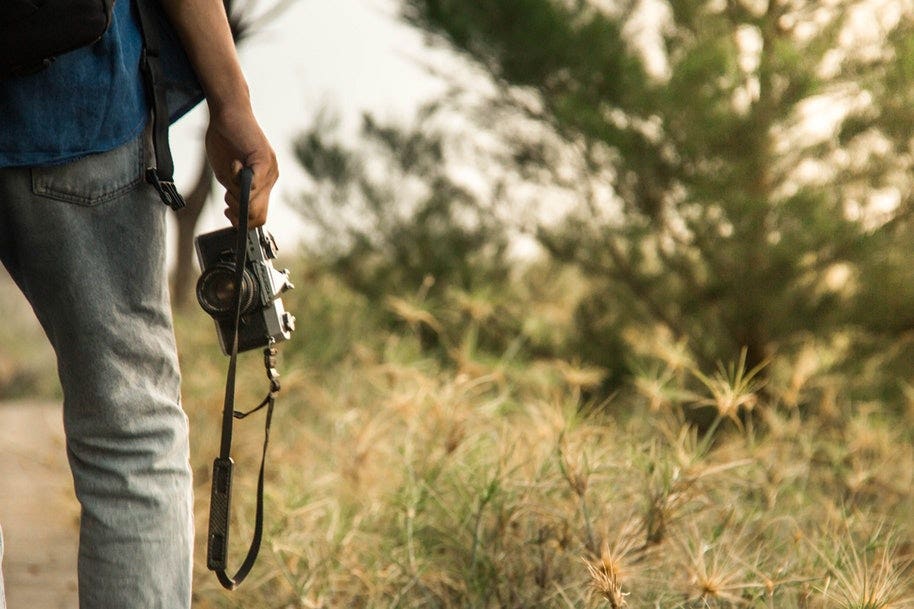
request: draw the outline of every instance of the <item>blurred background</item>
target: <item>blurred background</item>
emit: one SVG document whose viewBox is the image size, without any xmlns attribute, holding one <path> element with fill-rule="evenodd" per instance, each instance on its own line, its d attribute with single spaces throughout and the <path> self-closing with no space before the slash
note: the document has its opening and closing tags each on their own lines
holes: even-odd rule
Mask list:
<svg viewBox="0 0 914 609">
<path fill-rule="evenodd" d="M 258 115 L 280 156 L 282 174 L 268 224 L 282 248 L 276 266 L 290 268 L 296 289 L 282 297 L 299 322 L 297 333 L 281 347 L 283 381 L 268 464 L 267 537 L 259 565 L 239 593 L 224 593 L 200 563 L 195 601 L 199 607 L 903 607 L 912 602 L 914 339 L 914 189 L 914 2 L 894 0 L 233 0 L 231 8 Z M 198 109 L 174 128 L 178 177 L 193 204 L 172 222 L 173 301 L 184 372 L 184 402 L 192 424 L 201 536 L 207 519 L 209 462 L 216 453 L 224 367 L 211 323 L 195 304 L 191 235 L 225 225 L 211 177 L 200 170 L 203 111 Z M 39 332 L 26 324 L 0 328 L 0 396 L 59 399 Z M 256 423 L 241 423 L 235 542 L 250 535 L 260 435 Z M 267 388 L 257 354 L 242 362 L 241 399 L 256 403 Z"/>
<path fill-rule="evenodd" d="M 420 33 L 398 20 L 396 3 L 385 0 L 322 2 L 303 0 L 270 3 L 266 0 L 239 3 L 236 12 L 252 24 L 243 35 L 239 48 L 258 115 L 280 157 L 283 173 L 274 207 L 279 213 L 271 224 L 277 239 L 293 248 L 302 238 L 307 226 L 289 203 L 297 198 L 306 182 L 305 174 L 294 153 L 295 138 L 315 121 L 320 112 L 329 113 L 342 123 L 349 134 L 355 134 L 363 112 L 370 111 L 391 118 L 407 119 L 419 106 L 444 90 L 447 82 L 434 76 L 426 67 L 429 61 Z M 206 112 L 200 108 L 174 127 L 175 152 L 187 160 L 180 167 L 182 181 L 191 187 L 195 177 L 200 135 L 206 124 Z M 225 220 L 214 203 L 201 221 L 206 230 L 224 225 Z M 442 49 L 435 54 L 442 58 L 448 53 Z"/>
</svg>

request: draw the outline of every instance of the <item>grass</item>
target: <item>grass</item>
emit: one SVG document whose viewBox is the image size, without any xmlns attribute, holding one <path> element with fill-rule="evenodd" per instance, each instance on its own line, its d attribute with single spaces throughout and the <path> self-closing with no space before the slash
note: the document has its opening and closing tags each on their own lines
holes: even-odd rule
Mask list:
<svg viewBox="0 0 914 609">
<path fill-rule="evenodd" d="M 843 399 L 838 385 L 818 370 L 815 354 L 806 349 L 794 360 L 775 358 L 763 371 L 746 370 L 739 353 L 715 371 L 694 370 L 681 345 L 632 336 L 635 380 L 608 399 L 591 397 L 602 371 L 579 364 L 527 356 L 514 343 L 505 355 L 477 349 L 474 316 L 457 314 L 471 298 L 450 300 L 465 331 L 429 307 L 418 318 L 413 308 L 395 300 L 382 310 L 349 291 L 331 276 L 298 277 L 288 303 L 300 322 L 294 340 L 281 348 L 282 389 L 274 421 L 267 467 L 265 538 L 259 561 L 238 592 L 224 592 L 203 564 L 211 461 L 216 454 L 226 359 L 219 354 L 212 322 L 195 310 L 176 317 L 184 378 L 184 404 L 191 421 L 193 464 L 196 478 L 198 546 L 194 602 L 197 609 L 387 608 L 661 608 L 894 609 L 913 605 L 911 515 L 914 511 L 914 408 L 895 409 Z M 231 566 L 238 566 L 250 538 L 263 418 L 258 415 L 237 424 L 235 496 Z M 555 341 L 565 319 L 554 303 L 529 300 L 529 318 L 519 325 Z M 242 359 L 238 404 L 256 404 L 267 388 L 258 353 Z M 423 348 L 421 325 L 449 332 L 447 346 L 438 352 Z M 686 416 L 694 407 L 712 411 L 711 424 L 697 427 Z"/>
<path fill-rule="evenodd" d="M 56 376 L 56 362 L 51 348 L 27 302 L 5 271 L 0 271 L 0 319 L 4 320 L 0 327 L 0 399 L 7 400 L 24 399 L 61 400 L 61 391 Z"/>
<path fill-rule="evenodd" d="M 239 591 L 225 594 L 202 567 L 197 571 L 197 607 L 294 608 L 362 607 L 366 608 L 625 607 L 701 608 L 716 607 L 883 609 L 909 606 L 912 592 L 910 516 L 914 486 L 910 415 L 886 413 L 876 405 L 847 403 L 825 391 L 810 362 L 772 362 L 767 386 L 739 357 L 708 374 L 692 369 L 676 344 L 641 355 L 641 377 L 608 400 L 594 402 L 586 388 L 599 381 L 599 371 L 566 362 L 485 355 L 452 340 L 444 357 L 424 353 L 417 325 L 442 324 L 433 311 L 423 310 L 421 320 L 400 301 L 388 311 L 405 319 L 401 328 L 379 323 L 379 312 L 328 276 L 295 283 L 310 286 L 291 303 L 301 325 L 293 344 L 283 345 L 286 386 L 279 402 L 268 471 L 267 533 L 260 562 Z M 219 388 L 201 388 L 187 405 L 193 422 L 201 524 L 208 504 L 206 463 L 215 450 Z M 237 546 L 249 536 L 259 434 L 256 424 L 245 424 L 252 434 L 239 449 Z M 194 315 L 182 325 L 183 352 L 210 358 L 202 343 L 215 343 Z M 713 423 L 699 431 L 683 414 L 695 406 L 714 410 Z M 262 386 L 253 360 L 243 385 Z"/>
</svg>

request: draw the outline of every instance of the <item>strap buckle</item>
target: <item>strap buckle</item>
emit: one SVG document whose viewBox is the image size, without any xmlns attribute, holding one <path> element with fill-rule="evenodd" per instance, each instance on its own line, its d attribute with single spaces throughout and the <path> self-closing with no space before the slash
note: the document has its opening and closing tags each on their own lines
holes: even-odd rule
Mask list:
<svg viewBox="0 0 914 609">
<path fill-rule="evenodd" d="M 158 193 L 162 201 L 172 209 L 177 211 L 185 207 L 186 203 L 178 191 L 173 181 L 160 179 L 158 172 L 155 168 L 148 168 L 146 172 L 146 181 L 152 185 Z"/>
<path fill-rule="evenodd" d="M 270 346 L 266 347 L 263 352 L 264 356 L 264 363 L 267 377 L 270 382 L 270 389 L 267 395 L 262 402 L 255 407 L 247 411 L 243 411 L 233 410 L 233 415 L 235 419 L 243 419 L 269 405 L 275 400 L 277 394 L 281 389 L 281 385 L 279 381 L 279 373 L 276 367 L 277 350 L 273 345 L 275 341 L 271 339 Z"/>
</svg>

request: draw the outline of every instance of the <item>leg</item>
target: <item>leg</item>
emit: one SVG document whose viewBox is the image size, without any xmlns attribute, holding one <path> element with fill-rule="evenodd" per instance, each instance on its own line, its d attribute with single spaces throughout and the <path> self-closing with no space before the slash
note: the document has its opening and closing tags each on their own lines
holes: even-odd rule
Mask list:
<svg viewBox="0 0 914 609">
<path fill-rule="evenodd" d="M 0 197 L 4 230 L 4 262 L 33 306 L 55 350 L 64 397 L 64 419 L 68 451 L 76 492 L 82 507 L 79 560 L 80 609 L 125 608 L 180 608 L 189 606 L 193 530 L 186 418 L 179 404 L 179 375 L 164 272 L 164 208 L 151 188 L 142 181 L 145 147 L 140 139 L 114 151 L 58 167 L 0 171 Z"/>
</svg>

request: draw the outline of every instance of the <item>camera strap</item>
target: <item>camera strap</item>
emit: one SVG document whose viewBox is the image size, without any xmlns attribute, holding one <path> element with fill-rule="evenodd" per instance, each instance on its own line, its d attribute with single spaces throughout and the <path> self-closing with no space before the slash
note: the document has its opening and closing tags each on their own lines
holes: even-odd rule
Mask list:
<svg viewBox="0 0 914 609">
<path fill-rule="evenodd" d="M 234 308 L 234 329 L 227 376 L 222 422 L 220 454 L 213 463 L 210 515 L 207 548 L 207 567 L 215 572 L 221 585 L 228 590 L 234 590 L 248 575 L 257 557 L 261 544 L 263 528 L 263 492 L 266 454 L 269 438 L 269 433 L 276 395 L 280 389 L 276 367 L 276 349 L 272 344 L 264 349 L 264 363 L 270 383 L 269 393 L 259 405 L 245 412 L 236 411 L 234 405 L 235 386 L 238 350 L 238 333 L 241 316 L 241 289 L 236 289 Z M 241 419 L 266 407 L 264 442 L 258 479 L 254 533 L 247 555 L 234 576 L 228 576 L 227 569 L 233 463 L 231 456 L 232 435 L 234 419 Z M 246 167 L 239 174 L 241 189 L 235 263 L 235 286 L 241 286 L 247 258 L 248 210 L 253 173 L 251 169 Z"/>
</svg>

